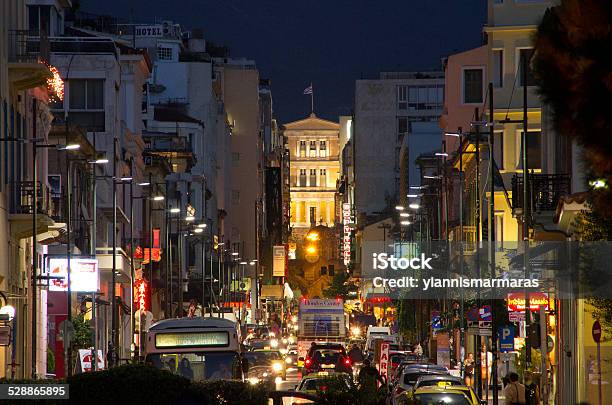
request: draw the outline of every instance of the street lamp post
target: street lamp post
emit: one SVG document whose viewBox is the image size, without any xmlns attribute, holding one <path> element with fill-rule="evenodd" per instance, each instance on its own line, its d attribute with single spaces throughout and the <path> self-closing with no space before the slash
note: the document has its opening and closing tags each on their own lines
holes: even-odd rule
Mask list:
<svg viewBox="0 0 612 405">
<path fill-rule="evenodd" d="M 37 376 L 37 315 L 37 293 L 38 271 L 38 252 L 36 234 L 37 236 L 37 213 L 38 207 L 37 200 L 38 196 L 37 159 L 37 149 L 54 147 L 58 150 L 75 150 L 81 146 L 75 144 L 67 145 L 56 145 L 38 144 L 45 139 L 36 138 L 37 132 L 36 118 L 37 104 L 37 100 L 33 98 L 32 111 L 34 117 L 32 125 L 33 139 L 9 138 L 0 138 L 0 142 L 19 142 L 24 143 L 29 141 L 32 145 L 32 173 L 33 183 L 32 206 L 32 277 L 31 283 L 32 295 L 31 348 L 31 376 L 34 380 Z"/>
</svg>

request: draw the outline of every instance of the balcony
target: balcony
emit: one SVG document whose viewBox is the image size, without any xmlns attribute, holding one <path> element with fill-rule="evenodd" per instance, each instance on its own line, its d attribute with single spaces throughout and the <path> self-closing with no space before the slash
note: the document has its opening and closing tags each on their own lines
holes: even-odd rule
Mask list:
<svg viewBox="0 0 612 405">
<path fill-rule="evenodd" d="M 48 78 L 53 77 L 49 67 L 45 65 L 45 61 L 49 61 L 49 52 L 50 50 L 48 38 L 35 36 L 32 32 L 25 30 L 9 30 L 8 35 L 8 63 L 9 79 L 12 87 L 17 91 L 25 90 L 45 85 Z"/>
<path fill-rule="evenodd" d="M 11 182 L 10 207 L 9 221 L 11 222 L 11 229 L 13 236 L 19 239 L 27 238 L 32 236 L 32 215 L 34 211 L 34 183 L 30 181 L 24 182 Z M 39 181 L 37 184 L 36 213 L 37 211 L 36 231 L 37 235 L 47 232 L 55 223 L 54 218 L 59 218 L 59 205 L 54 204 L 54 199 L 49 189 L 43 187 Z"/>
<path fill-rule="evenodd" d="M 571 191 L 571 179 L 570 175 L 562 174 L 530 174 L 529 177 L 528 197 L 530 201 L 531 220 L 538 224 L 545 226 L 552 226 L 555 212 L 560 199 L 564 196 L 569 195 Z M 514 175 L 512 179 L 512 190 L 513 216 L 523 216 L 523 176 Z"/>
</svg>

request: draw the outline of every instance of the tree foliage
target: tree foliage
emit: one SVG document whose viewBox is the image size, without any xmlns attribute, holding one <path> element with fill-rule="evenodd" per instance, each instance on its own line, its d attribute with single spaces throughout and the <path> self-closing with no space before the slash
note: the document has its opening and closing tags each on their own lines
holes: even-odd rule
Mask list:
<svg viewBox="0 0 612 405">
<path fill-rule="evenodd" d="M 349 282 L 349 274 L 345 271 L 340 270 L 335 273 L 330 285 L 327 289 L 323 290 L 323 296 L 327 298 L 335 298 L 339 297 L 345 300 L 347 299 L 349 292 L 357 291 L 358 287 L 353 283 Z"/>
<path fill-rule="evenodd" d="M 612 4 L 609 0 L 562 0 L 559 6 L 553 7 L 546 12 L 538 28 L 535 40 L 536 51 L 532 65 L 539 82 L 539 92 L 545 102 L 552 107 L 553 125 L 559 134 L 570 137 L 585 148 L 585 159 L 586 169 L 593 178 L 603 178 L 608 180 L 608 184 L 612 184 L 612 139 L 609 135 L 612 129 L 612 114 L 610 114 L 610 102 L 612 96 Z M 593 204 L 612 208 L 612 189 L 601 190 L 594 195 Z"/>
</svg>

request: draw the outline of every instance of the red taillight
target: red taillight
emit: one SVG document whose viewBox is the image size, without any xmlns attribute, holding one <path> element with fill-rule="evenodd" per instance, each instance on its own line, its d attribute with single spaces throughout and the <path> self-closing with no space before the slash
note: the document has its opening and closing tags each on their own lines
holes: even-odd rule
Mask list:
<svg viewBox="0 0 612 405">
<path fill-rule="evenodd" d="M 310 358 L 306 358 L 304 362 L 305 365 L 307 366 L 311 365 L 312 362 Z"/>
<path fill-rule="evenodd" d="M 348 366 L 351 366 L 351 362 L 349 358 L 347 358 L 344 360 L 344 364 Z"/>
</svg>

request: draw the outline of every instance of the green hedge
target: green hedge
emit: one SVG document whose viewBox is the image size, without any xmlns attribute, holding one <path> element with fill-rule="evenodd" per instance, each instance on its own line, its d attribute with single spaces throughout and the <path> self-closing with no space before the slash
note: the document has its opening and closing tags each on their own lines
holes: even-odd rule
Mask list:
<svg viewBox="0 0 612 405">
<path fill-rule="evenodd" d="M 148 405 L 165 404 L 189 405 L 194 404 L 232 404 L 264 405 L 268 403 L 268 387 L 262 384 L 253 386 L 247 382 L 231 381 L 219 381 L 193 382 L 164 370 L 160 370 L 146 365 L 132 364 L 93 373 L 84 373 L 75 375 L 64 380 L 0 380 L 0 383 L 21 384 L 54 384 L 65 383 L 69 384 L 70 401 L 32 400 L 20 400 L 18 404 L 85 404 L 89 405 L 142 404 Z"/>
</svg>

